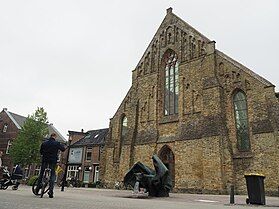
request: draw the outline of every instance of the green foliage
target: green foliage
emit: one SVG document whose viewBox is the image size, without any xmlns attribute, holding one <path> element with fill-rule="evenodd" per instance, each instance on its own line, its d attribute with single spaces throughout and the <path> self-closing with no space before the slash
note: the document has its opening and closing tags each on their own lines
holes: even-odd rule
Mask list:
<svg viewBox="0 0 279 209">
<path fill-rule="evenodd" d="M 33 114 L 27 118 L 17 137 L 13 142 L 10 152 L 12 159 L 15 164 L 19 164 L 23 166 L 29 165 L 33 163 L 40 163 L 40 146 L 44 137 L 48 134 L 48 125 L 47 114 L 43 108 L 37 108 L 34 114 Z"/>
<path fill-rule="evenodd" d="M 32 186 L 37 178 L 39 177 L 37 176 L 33 176 L 28 180 L 27 184 L 28 186 Z"/>
</svg>

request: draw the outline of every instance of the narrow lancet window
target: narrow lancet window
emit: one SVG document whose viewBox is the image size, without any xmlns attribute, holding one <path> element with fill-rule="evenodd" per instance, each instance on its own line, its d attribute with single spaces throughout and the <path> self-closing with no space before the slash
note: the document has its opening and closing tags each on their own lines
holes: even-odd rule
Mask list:
<svg viewBox="0 0 279 209">
<path fill-rule="evenodd" d="M 179 65 L 177 56 L 175 52 L 171 50 L 168 50 L 165 55 L 163 59 L 163 64 L 165 72 L 164 79 L 164 115 L 173 115 L 178 113 L 178 104 L 179 84 Z"/>
<path fill-rule="evenodd" d="M 125 115 L 122 119 L 121 134 L 121 140 L 124 140 L 125 136 L 126 136 L 127 132 L 128 121 L 126 116 Z"/>
<path fill-rule="evenodd" d="M 248 126 L 248 118 L 247 101 L 246 96 L 242 91 L 238 91 L 234 96 L 233 99 L 235 116 L 236 132 L 237 137 L 238 149 L 241 151 L 246 151 L 250 149 L 249 129 Z"/>
</svg>

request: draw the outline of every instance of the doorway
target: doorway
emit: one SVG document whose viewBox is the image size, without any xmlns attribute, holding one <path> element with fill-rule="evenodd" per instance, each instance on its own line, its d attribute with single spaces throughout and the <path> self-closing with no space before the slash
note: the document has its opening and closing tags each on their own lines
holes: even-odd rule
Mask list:
<svg viewBox="0 0 279 209">
<path fill-rule="evenodd" d="M 160 150 L 158 155 L 160 159 L 161 159 L 164 164 L 168 169 L 170 173 L 172 180 L 173 188 L 175 185 L 175 159 L 174 154 L 170 147 L 166 145 L 164 145 Z"/>
</svg>

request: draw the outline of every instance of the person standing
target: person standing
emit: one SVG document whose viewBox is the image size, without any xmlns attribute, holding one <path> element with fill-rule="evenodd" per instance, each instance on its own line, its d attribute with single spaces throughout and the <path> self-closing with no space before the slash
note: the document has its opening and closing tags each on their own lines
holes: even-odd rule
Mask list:
<svg viewBox="0 0 279 209">
<path fill-rule="evenodd" d="M 49 193 L 48 191 L 49 198 L 53 198 L 54 190 L 54 183 L 56 178 L 55 169 L 57 163 L 58 157 L 58 152 L 59 150 L 63 152 L 65 151 L 65 147 L 60 143 L 56 140 L 57 135 L 54 133 L 52 133 L 49 139 L 41 144 L 40 152 L 42 156 L 42 161 L 41 168 L 38 180 L 38 184 L 36 189 L 36 193 L 38 193 L 41 187 L 41 184 L 43 176 L 45 169 L 49 166 L 50 170 L 51 168 L 50 180 Z"/>
</svg>

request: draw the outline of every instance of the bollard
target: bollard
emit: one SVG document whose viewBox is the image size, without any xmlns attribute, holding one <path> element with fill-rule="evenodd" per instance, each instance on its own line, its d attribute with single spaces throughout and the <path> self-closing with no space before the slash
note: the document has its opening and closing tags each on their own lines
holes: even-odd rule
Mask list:
<svg viewBox="0 0 279 209">
<path fill-rule="evenodd" d="M 230 196 L 230 204 L 234 204 L 235 203 L 234 194 L 234 187 L 235 186 L 231 185 Z"/>
</svg>

